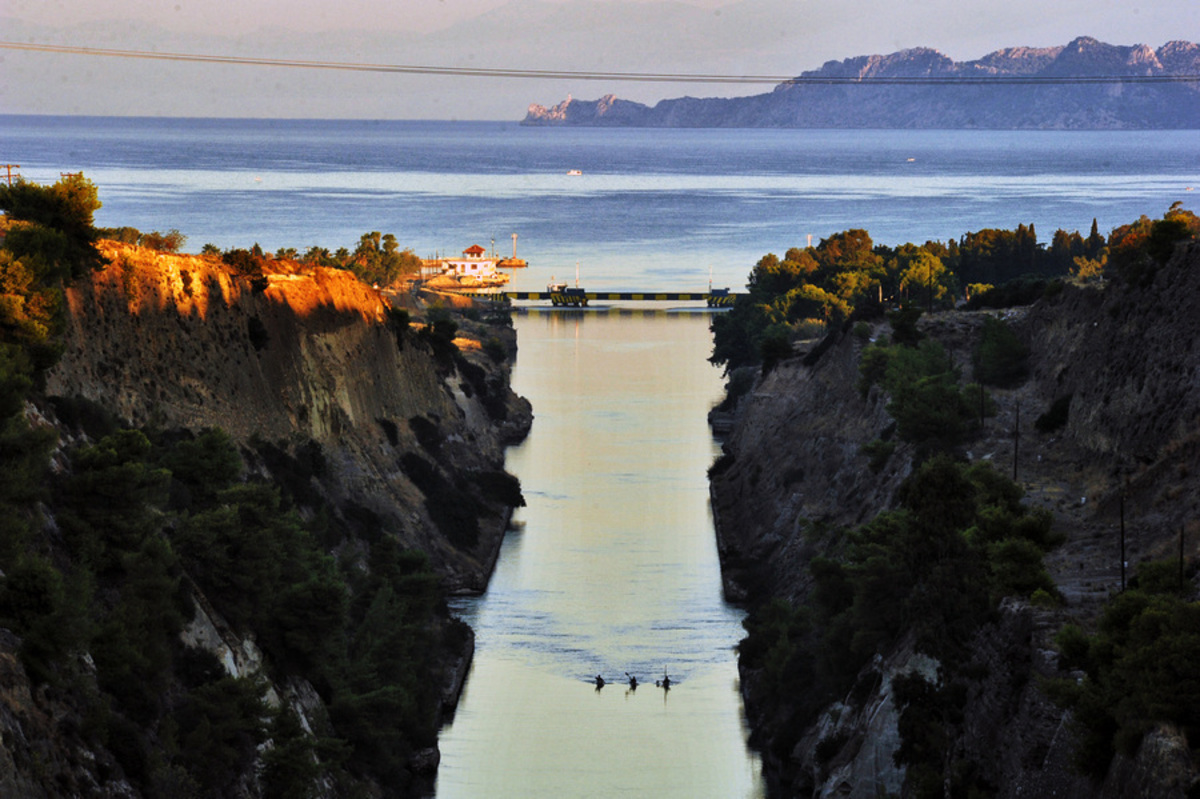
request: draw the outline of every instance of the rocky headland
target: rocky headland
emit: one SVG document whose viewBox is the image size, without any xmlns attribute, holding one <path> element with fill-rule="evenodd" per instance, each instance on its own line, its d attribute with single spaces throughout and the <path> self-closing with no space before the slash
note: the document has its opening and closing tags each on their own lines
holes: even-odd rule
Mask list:
<svg viewBox="0 0 1200 799">
<path fill-rule="evenodd" d="M 920 318 L 920 333 L 942 345 L 968 382 L 985 318 L 1002 318 L 1028 349 L 1028 374 L 1017 386 L 991 390 L 994 412 L 956 454 L 970 464 L 992 464 L 999 473 L 1015 477 L 1026 508 L 1050 514 L 1061 543 L 1045 557 L 1055 590 L 1031 598 L 1007 597 L 973 635 L 954 673 L 902 634 L 845 683 L 855 686 L 843 696 L 814 698 L 797 689 L 780 702 L 769 656 L 742 668 L 742 687 L 753 732 L 776 796 L 922 795 L 895 756 L 909 735 L 904 759 L 914 763 L 912 716 L 902 719 L 896 677 L 916 673 L 930 685 L 952 685 L 937 726 L 945 759 L 935 770 L 989 796 L 1119 797 L 1124 796 L 1192 797 L 1200 784 L 1194 739 L 1186 725 L 1147 720 L 1137 748 L 1120 750 L 1103 773 L 1085 777 L 1076 768 L 1082 730 L 1048 685 L 1083 682 L 1081 667 L 1068 663 L 1057 637 L 1066 623 L 1095 631 L 1105 604 L 1119 593 L 1141 563 L 1185 557 L 1193 565 L 1200 550 L 1196 517 L 1200 489 L 1198 321 L 1190 302 L 1200 288 L 1200 246 L 1181 243 L 1167 264 L 1139 281 L 1065 286 L 1030 305 L 999 310 L 937 312 Z M 887 392 L 861 384 L 862 353 L 891 329 L 880 319 L 847 327 L 781 361 L 742 398 L 722 456 L 709 474 L 727 594 L 754 607 L 781 600 L 791 607 L 832 605 L 814 594 L 829 590 L 830 561 L 844 561 L 848 531 L 899 505 L 905 483 L 925 457 L 910 443 L 896 440 Z M 894 442 L 884 461 L 872 457 L 872 441 Z M 1064 416 L 1054 425 L 1041 421 L 1056 405 Z M 1197 588 L 1192 568 L 1185 594 L 1194 602 Z M 1122 528 L 1128 570 L 1122 571 Z"/>
<path fill-rule="evenodd" d="M 933 48 L 917 48 L 884 55 L 861 56 L 827 63 L 779 85 L 771 93 L 729 98 L 672 97 L 651 106 L 606 95 L 593 101 L 570 98 L 552 107 L 532 103 L 522 124 L 562 126 L 833 128 L 1125 129 L 1192 129 L 1200 127 L 1200 84 L 1193 79 L 1200 73 L 1200 45 L 1176 40 L 1155 49 L 1143 44 L 1120 47 L 1082 36 L 1063 46 L 1046 48 L 1010 47 L 973 61 L 956 62 Z"/>
</svg>

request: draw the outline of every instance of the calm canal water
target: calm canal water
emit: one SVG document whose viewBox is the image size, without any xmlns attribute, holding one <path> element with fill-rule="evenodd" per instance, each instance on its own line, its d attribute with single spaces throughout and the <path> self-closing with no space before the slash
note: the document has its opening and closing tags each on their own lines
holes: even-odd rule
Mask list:
<svg viewBox="0 0 1200 799">
<path fill-rule="evenodd" d="M 437 797 L 677 797 L 726 799 L 763 796 L 758 758 L 746 747 L 734 648 L 742 633 L 740 612 L 724 603 L 705 475 L 718 450 L 706 426 L 706 414 L 721 392 L 721 372 L 706 362 L 712 345 L 706 313 L 649 313 L 613 310 L 608 312 L 533 311 L 516 315 L 520 351 L 514 375 L 514 389 L 532 401 L 536 419 L 527 441 L 509 452 L 508 468 L 520 478 L 528 505 L 517 513 L 486 595 L 457 607 L 477 633 L 477 653 L 459 709 L 441 736 L 442 761 L 437 784 Z M 673 682 L 668 692 L 654 685 L 666 672 Z M 598 673 L 610 682 L 599 691 L 592 682 Z M 641 681 L 630 691 L 626 672 Z"/>
</svg>

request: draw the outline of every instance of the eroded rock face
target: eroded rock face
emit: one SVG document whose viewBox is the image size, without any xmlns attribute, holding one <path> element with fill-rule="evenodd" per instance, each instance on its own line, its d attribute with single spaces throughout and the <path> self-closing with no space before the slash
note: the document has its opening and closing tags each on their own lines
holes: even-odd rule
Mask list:
<svg viewBox="0 0 1200 799">
<path fill-rule="evenodd" d="M 119 770 L 107 749 L 95 748 L 81 729 L 80 708 L 74 706 L 59 692 L 32 685 L 17 654 L 20 642 L 11 632 L 0 628 L 0 796 L 16 799 L 52 799 L 63 796 L 94 796 L 103 799 L 134 799 L 140 795 L 126 780 L 98 777 Z"/>
<path fill-rule="evenodd" d="M 315 441 L 328 468 L 318 487 L 336 507 L 352 503 L 383 519 L 383 527 L 408 546 L 425 550 L 453 586 L 481 590 L 485 584 L 505 524 L 501 509 L 484 524 L 479 546 L 465 552 L 444 540 L 423 510 L 424 498 L 399 465 L 405 453 L 416 453 L 452 472 L 502 470 L 504 445 L 523 436 L 531 420 L 529 405 L 508 390 L 508 364 L 497 364 L 468 339 L 461 362 L 437 359 L 412 331 L 389 322 L 389 305 L 381 295 L 345 271 L 325 268 L 277 273 L 253 279 L 233 274 L 215 259 L 161 254 L 124 245 L 104 243 L 107 266 L 66 291 L 70 311 L 63 358 L 48 377 L 49 395 L 80 396 L 101 403 L 132 424 L 195 430 L 219 426 L 240 443 L 266 442 L 288 453 Z M 440 438 L 436 457 L 428 453 L 413 428 L 416 419 Z M 474 365 L 487 379 L 463 374 L 462 362 Z"/>
<path fill-rule="evenodd" d="M 1098 799 L 1120 799 L 1124 797 L 1160 797 L 1164 799 L 1186 799 L 1194 794 L 1196 782 L 1196 769 L 1186 735 L 1173 725 L 1161 724 L 1147 733 L 1136 755 L 1132 759 L 1119 754 L 1115 759 Z"/>
<path fill-rule="evenodd" d="M 744 593 L 743 586 L 757 579 L 741 569 L 753 570 L 773 593 L 795 599 L 806 590 L 807 579 L 792 579 L 805 572 L 814 551 L 811 536 L 803 535 L 814 523 L 835 528 L 863 523 L 888 506 L 897 487 L 911 469 L 911 455 L 901 447 L 881 473 L 872 473 L 862 447 L 894 426 L 877 391 L 863 398 L 858 391 L 858 357 L 868 340 L 845 336 L 811 368 L 798 357 L 779 364 L 742 402 L 739 421 L 726 441 L 723 462 L 712 476 L 711 491 L 728 594 L 736 598 Z M 770 570 L 755 570 L 755 564 L 772 562 Z"/>
</svg>

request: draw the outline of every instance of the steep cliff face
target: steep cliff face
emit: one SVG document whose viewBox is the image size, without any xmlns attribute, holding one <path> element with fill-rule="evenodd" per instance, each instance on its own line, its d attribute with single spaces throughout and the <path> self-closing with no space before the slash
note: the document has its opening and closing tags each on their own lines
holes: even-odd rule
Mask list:
<svg viewBox="0 0 1200 799">
<path fill-rule="evenodd" d="M 712 483 L 713 504 L 728 596 L 745 599 L 746 585 L 793 599 L 805 590 L 804 566 L 820 546 L 812 535 L 804 535 L 812 526 L 842 527 L 860 524 L 890 505 L 894 490 L 911 469 L 911 453 L 895 453 L 883 474 L 872 474 L 861 448 L 893 425 L 877 397 L 862 398 L 857 388 L 857 359 L 867 340 L 843 335 L 837 343 L 811 366 L 801 357 L 783 362 L 764 378 L 744 401 L 740 420 L 727 440 Z M 768 563 L 774 566 L 764 572 L 760 565 Z"/>
<path fill-rule="evenodd" d="M 1069 716 L 1040 691 L 1042 677 L 1063 677 L 1052 639 L 1065 621 L 1093 625 L 1102 603 L 1121 586 L 1119 531 L 1123 509 L 1128 563 L 1175 555 L 1184 528 L 1187 558 L 1199 553 L 1195 524 L 1199 487 L 1200 355 L 1194 345 L 1200 331 L 1190 300 L 1200 288 L 1200 246 L 1180 245 L 1171 261 L 1142 285 L 1070 286 L 1024 310 L 943 313 L 921 319 L 921 330 L 944 345 L 968 381 L 984 314 L 1001 315 L 1029 348 L 1030 378 L 1016 388 L 992 390 L 997 412 L 959 454 L 1016 475 L 1029 506 L 1048 508 L 1066 542 L 1047 556 L 1047 565 L 1066 603 L 1058 608 L 1008 598 L 971 643 L 972 671 L 959 703 L 962 721 L 953 746 L 956 757 L 982 764 L 980 779 L 1000 796 L 1186 795 L 1200 778 L 1182 733 L 1167 725 L 1147 735 L 1135 757 L 1117 756 L 1103 785 L 1094 785 L 1071 768 L 1074 739 Z M 836 528 L 856 525 L 895 505 L 897 489 L 913 468 L 914 452 L 901 442 L 877 473 L 861 448 L 895 428 L 878 387 L 862 397 L 856 386 L 864 339 L 846 333 L 821 353 L 784 361 L 746 396 L 712 477 L 713 504 L 728 591 L 734 598 L 807 600 L 814 586 L 808 566 L 816 556 L 839 557 L 841 543 Z M 930 668 L 902 642 L 864 671 L 859 683 L 872 689 L 827 708 L 787 752 L 772 749 L 772 737 L 788 710 L 755 701 L 764 675 L 743 670 L 743 685 L 752 726 L 781 795 L 874 796 L 880 787 L 895 791 L 905 774 L 891 759 L 897 743 L 896 715 L 888 709 L 887 675 Z M 1062 398 L 1070 398 L 1066 425 L 1041 433 L 1034 421 Z"/>
<path fill-rule="evenodd" d="M 777 86 L 772 93 L 734 98 L 672 98 L 652 107 L 607 96 L 598 102 L 569 100 L 555 107 L 531 106 L 523 124 L 672 127 L 1091 129 L 1200 128 L 1200 115 L 1195 84 L 1165 80 L 1153 85 L 1136 79 L 1195 74 L 1200 63 L 1200 47 L 1191 42 L 1173 41 L 1156 50 L 1145 45 L 1115 46 L 1083 36 L 1060 48 L 1010 47 L 973 61 L 957 62 L 930 48 L 916 48 L 885 55 L 860 56 L 827 63 Z M 1131 81 L 1102 84 L 1074 83 L 1072 77 L 1128 77 Z M 921 85 L 908 80 L 927 78 L 979 81 L 983 83 Z M 1013 79 L 1045 79 L 1041 85 L 1012 84 Z M 1009 79 L 989 86 L 986 78 Z M 879 80 L 876 86 L 848 82 Z"/>
<path fill-rule="evenodd" d="M 467 551 L 451 546 L 422 509 L 424 497 L 399 465 L 405 452 L 428 456 L 413 427 L 436 429 L 440 441 L 437 457 L 450 469 L 462 472 L 502 469 L 504 444 L 522 436 L 531 419 L 528 404 L 508 391 L 506 368 L 483 356 L 478 337 L 461 341 L 466 361 L 494 373 L 489 396 L 481 393 L 455 363 L 440 362 L 416 336 L 390 323 L 386 299 L 345 271 L 324 268 L 270 274 L 253 280 L 233 274 L 217 261 L 194 256 L 173 256 L 112 243 L 103 248 L 109 265 L 67 291 L 70 315 L 64 356 L 49 378 L 47 392 L 52 395 L 81 396 L 110 408 L 131 424 L 195 430 L 220 426 L 241 443 L 265 442 L 287 452 L 316 441 L 331 467 L 318 487 L 336 505 L 362 507 L 384 519 L 384 526 L 406 545 L 426 551 L 453 586 L 481 590 L 485 584 L 505 522 L 498 516 L 486 521 L 479 545 Z"/>
</svg>

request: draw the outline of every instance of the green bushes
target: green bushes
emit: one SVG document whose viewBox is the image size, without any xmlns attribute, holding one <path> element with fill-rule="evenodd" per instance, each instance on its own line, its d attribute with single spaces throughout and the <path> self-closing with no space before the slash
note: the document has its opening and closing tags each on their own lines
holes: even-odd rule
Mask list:
<svg viewBox="0 0 1200 799">
<path fill-rule="evenodd" d="M 198 785 L 205 796 L 227 795 L 254 760 L 257 746 L 266 739 L 266 726 L 263 721 L 268 712 L 262 698 L 265 686 L 251 679 L 222 676 L 193 689 L 172 715 L 172 729 L 177 731 L 175 760 Z"/>
<path fill-rule="evenodd" d="M 1028 374 L 1028 364 L 1029 350 L 1017 337 L 1005 322 L 994 317 L 985 316 L 979 342 L 973 351 L 973 363 L 975 379 L 985 386 L 1012 387 L 1024 381 Z"/>
<path fill-rule="evenodd" d="M 1196 664 L 1200 662 L 1200 602 L 1189 602 L 1178 596 L 1177 564 L 1144 564 L 1137 573 L 1141 587 L 1117 595 L 1106 606 L 1096 633 L 1089 636 L 1073 625 L 1064 626 L 1056 638 L 1063 667 L 1084 670 L 1083 681 L 1061 680 L 1049 683 L 1046 690 L 1061 705 L 1071 709 L 1079 741 L 1075 762 L 1084 773 L 1101 780 L 1116 752 L 1134 756 L 1145 734 L 1156 724 L 1166 722 L 1179 726 L 1194 750 L 1200 738 L 1200 688 Z"/>
<path fill-rule="evenodd" d="M 780 360 L 791 355 L 791 341 L 839 325 L 861 304 L 868 304 L 879 294 L 882 280 L 887 280 L 884 259 L 874 248 L 870 237 L 865 230 L 854 229 L 831 235 L 814 247 L 788 249 L 783 260 L 772 254 L 765 255 L 755 266 L 748 279 L 749 296 L 739 300 L 731 311 L 713 318 L 714 347 L 711 361 L 732 371 L 740 367 L 761 364 L 767 373 Z"/>
<path fill-rule="evenodd" d="M 482 509 L 478 501 L 466 489 L 455 484 L 434 465 L 414 453 L 407 453 L 401 459 L 401 466 L 404 472 L 426 497 L 425 509 L 443 536 L 459 549 L 469 550 L 478 544 L 480 531 L 478 518 Z"/>
<path fill-rule="evenodd" d="M 859 392 L 865 397 L 873 385 L 879 384 L 889 395 L 888 412 L 897 423 L 897 435 L 901 440 L 917 444 L 922 450 L 933 451 L 949 449 L 961 443 L 977 417 L 975 409 L 958 383 L 958 373 L 947 353 L 938 342 L 926 339 L 913 346 L 875 344 L 864 350 L 860 364 Z"/>
</svg>

